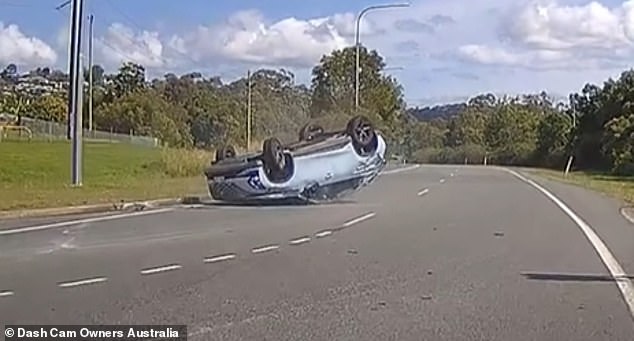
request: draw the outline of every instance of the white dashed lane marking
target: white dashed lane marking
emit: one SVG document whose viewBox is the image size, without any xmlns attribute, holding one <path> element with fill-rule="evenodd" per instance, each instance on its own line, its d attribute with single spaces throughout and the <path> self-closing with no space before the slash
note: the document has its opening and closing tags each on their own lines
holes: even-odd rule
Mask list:
<svg viewBox="0 0 634 341">
<path fill-rule="evenodd" d="M 324 230 L 326 231 L 322 231 L 315 234 L 316 237 L 319 238 L 325 237 L 331 235 L 333 232 L 330 230 Z"/>
<path fill-rule="evenodd" d="M 64 288 L 74 287 L 79 286 L 100 283 L 107 281 L 107 277 L 94 277 L 96 278 L 91 278 L 73 281 L 59 283 L 58 286 Z"/>
<path fill-rule="evenodd" d="M 170 265 L 162 266 L 158 267 L 148 268 L 140 271 L 141 274 L 144 275 L 154 274 L 163 272 L 177 270 L 182 268 L 182 266 L 178 264 L 172 264 Z"/>
<path fill-rule="evenodd" d="M 149 212 L 139 212 L 136 214 L 127 214 L 100 218 L 77 220 L 70 222 L 64 222 L 56 224 L 44 225 L 6 231 L 2 234 L 9 234 L 67 226 L 82 223 L 104 220 L 108 220 L 139 215 L 149 214 Z M 95 277 L 83 279 L 57 283 L 60 288 L 67 288 L 100 283 L 108 281 L 107 277 Z M 140 270 L 141 275 L 148 275 L 177 270 L 181 269 L 183 265 L 177 264 L 170 264 Z M 377 214 L 374 212 L 370 212 L 344 222 L 340 227 L 343 228 L 351 226 L 372 218 Z M 203 258 L 204 263 L 213 263 L 231 260 L 237 258 L 237 254 L 231 253 L 230 254 L 218 255 Z M 276 250 L 281 247 L 278 245 L 268 245 L 251 249 L 251 253 L 256 254 Z M 311 237 L 304 236 L 288 241 L 292 245 L 300 245 L 311 241 Z M 334 230 L 323 230 L 314 234 L 316 238 L 322 238 L 333 234 Z M 0 291 L 0 297 L 4 297 L 13 296 L 15 292 L 8 290 Z M 169 210 L 162 210 L 160 211 L 151 213 L 159 213 Z M 428 191 L 425 188 L 424 192 Z"/>
<path fill-rule="evenodd" d="M 267 245 L 269 246 L 265 246 L 252 249 L 252 253 L 256 254 L 275 250 L 279 249 L 279 245 Z"/>
<path fill-rule="evenodd" d="M 417 193 L 418 196 L 422 196 L 428 193 L 429 191 L 430 190 L 426 188 L 422 190 Z"/>
<path fill-rule="evenodd" d="M 356 218 L 354 218 L 342 224 L 342 227 L 348 227 L 352 225 L 356 224 L 371 218 L 375 216 L 376 214 L 373 212 L 369 212 L 365 214 Z"/>
<path fill-rule="evenodd" d="M 292 240 L 289 241 L 289 244 L 293 245 L 297 245 L 305 243 L 310 241 L 312 239 L 309 237 L 302 237 L 300 238 L 299 238 Z"/>
<path fill-rule="evenodd" d="M 208 257 L 207 256 L 204 260 L 205 263 L 212 263 L 230 260 L 235 258 L 238 257 L 234 254 L 225 254 L 227 255 L 223 255 Z"/>
<path fill-rule="evenodd" d="M 411 170 L 416 169 L 420 167 L 420 165 L 411 165 L 413 166 L 399 168 L 382 172 L 384 175 L 394 174 Z"/>
</svg>

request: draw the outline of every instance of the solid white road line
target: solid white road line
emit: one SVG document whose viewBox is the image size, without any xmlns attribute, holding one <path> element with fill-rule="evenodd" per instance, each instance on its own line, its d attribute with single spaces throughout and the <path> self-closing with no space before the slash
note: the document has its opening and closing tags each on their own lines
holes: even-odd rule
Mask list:
<svg viewBox="0 0 634 341">
<path fill-rule="evenodd" d="M 395 169 L 382 172 L 384 175 L 394 174 L 411 170 L 421 167 L 417 164 L 411 166 L 400 168 Z"/>
<path fill-rule="evenodd" d="M 164 266 L 151 268 L 145 269 L 140 271 L 141 274 L 145 275 L 152 274 L 169 271 L 180 269 L 182 268 L 182 266 L 177 264 L 171 264 L 173 265 L 168 265 Z"/>
<path fill-rule="evenodd" d="M 303 237 L 301 238 L 300 238 L 289 241 L 289 244 L 293 245 L 297 245 L 308 242 L 312 239 L 309 237 Z"/>
<path fill-rule="evenodd" d="M 331 235 L 333 232 L 330 230 L 326 230 L 315 234 L 316 237 L 319 238 L 325 237 Z"/>
<path fill-rule="evenodd" d="M 371 218 L 375 216 L 377 214 L 374 212 L 369 212 L 365 214 L 356 218 L 354 218 L 342 224 L 342 227 L 348 227 L 358 223 L 362 222 Z"/>
<path fill-rule="evenodd" d="M 204 263 L 212 263 L 229 260 L 237 258 L 235 254 L 225 254 L 227 255 L 222 255 L 218 256 L 208 257 L 204 259 Z"/>
<path fill-rule="evenodd" d="M 257 248 L 252 249 L 252 253 L 256 254 L 257 253 L 261 253 L 271 251 L 272 251 L 280 248 L 279 247 L 278 245 L 268 245 L 270 246 L 265 246 Z"/>
<path fill-rule="evenodd" d="M 104 216 L 89 218 L 66 221 L 56 223 L 23 227 L 12 229 L 0 230 L 0 235 L 8 235 L 43 230 L 64 227 L 74 225 L 119 219 L 153 214 L 157 214 L 172 211 L 174 208 L 161 208 L 163 209 L 158 209 L 146 211 L 141 211 L 121 214 Z"/>
<path fill-rule="evenodd" d="M 634 318 L 634 287 L 631 280 L 625 276 L 627 276 L 622 267 L 606 245 L 592 228 L 570 208 L 558 198 L 540 185 L 535 182 L 512 170 L 503 168 L 506 171 L 535 188 L 547 197 L 574 221 L 590 242 L 596 251 L 614 279 L 628 307 L 633 318 Z"/>
<path fill-rule="evenodd" d="M 417 193 L 418 196 L 422 196 L 428 193 L 429 191 L 430 190 L 426 188 L 422 190 Z"/>
<path fill-rule="evenodd" d="M 622 216 L 631 223 L 634 224 L 634 217 L 630 216 L 627 211 L 628 208 L 624 208 L 626 207 L 622 208 L 621 207 L 620 213 L 621 211 Z"/>
<path fill-rule="evenodd" d="M 107 277 L 95 277 L 97 278 L 93 278 L 80 280 L 68 282 L 64 282 L 59 284 L 58 285 L 63 288 L 79 286 L 92 284 L 99 283 L 107 281 Z"/>
<path fill-rule="evenodd" d="M 4 297 L 13 296 L 14 294 L 14 292 L 12 291 L 7 290 L 3 291 L 0 291 L 0 297 Z"/>
</svg>

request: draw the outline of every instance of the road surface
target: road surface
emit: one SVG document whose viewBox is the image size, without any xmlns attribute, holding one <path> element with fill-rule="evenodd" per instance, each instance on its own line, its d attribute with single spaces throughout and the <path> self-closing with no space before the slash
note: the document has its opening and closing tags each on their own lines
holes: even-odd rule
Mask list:
<svg viewBox="0 0 634 341">
<path fill-rule="evenodd" d="M 584 189 L 511 173 L 494 167 L 423 166 L 385 173 L 376 183 L 342 203 L 308 207 L 237 207 L 210 205 L 172 208 L 133 216 L 82 216 L 69 223 L 42 220 L 5 222 L 0 231 L 0 321 L 4 324 L 16 323 L 119 324 L 187 324 L 190 340 L 632 340 L 634 333 L 634 296 L 630 274 L 634 273 L 634 226 L 619 214 L 620 203 Z"/>
</svg>

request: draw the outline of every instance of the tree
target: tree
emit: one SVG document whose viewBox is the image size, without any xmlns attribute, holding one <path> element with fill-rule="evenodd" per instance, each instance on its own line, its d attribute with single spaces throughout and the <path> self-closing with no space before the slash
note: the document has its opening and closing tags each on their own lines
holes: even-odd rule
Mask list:
<svg viewBox="0 0 634 341">
<path fill-rule="evenodd" d="M 16 65 L 17 64 L 10 63 L 4 68 L 2 72 L 0 72 L 0 78 L 6 80 L 15 79 L 18 74 L 18 69 Z"/>
<path fill-rule="evenodd" d="M 27 93 L 19 92 L 11 92 L 2 96 L 0 106 L 2 110 L 0 111 L 5 111 L 17 117 L 16 125 L 22 125 L 22 117 L 30 112 L 30 107 L 32 103 L 32 99 Z"/>
<path fill-rule="evenodd" d="M 130 62 L 125 62 L 119 69 L 118 73 L 108 78 L 111 84 L 110 93 L 111 98 L 119 98 L 134 91 L 145 87 L 145 68 L 141 65 Z"/>
<path fill-rule="evenodd" d="M 546 115 L 540 122 L 538 126 L 537 133 L 538 139 L 536 148 L 535 157 L 545 165 L 550 167 L 561 166 L 562 162 L 565 162 L 567 150 L 569 146 L 572 125 L 571 118 L 564 113 L 557 112 L 553 112 Z"/>
<path fill-rule="evenodd" d="M 500 106 L 490 117 L 487 121 L 486 132 L 486 140 L 487 148 L 492 154 L 492 159 L 502 164 L 515 164 L 526 165 L 536 147 L 537 141 L 537 127 L 539 123 L 538 117 L 533 113 L 527 109 L 510 104 L 506 104 Z"/>
<path fill-rule="evenodd" d="M 66 120 L 67 112 L 67 101 L 65 97 L 54 94 L 48 94 L 43 96 L 38 97 L 33 101 L 30 112 L 33 118 L 49 121 L 58 122 L 63 122 Z"/>
<path fill-rule="evenodd" d="M 349 47 L 334 51 L 330 54 L 322 57 L 319 64 L 312 69 L 312 94 L 311 117 L 317 117 L 329 114 L 345 114 L 349 115 L 354 113 L 356 47 Z M 404 104 L 402 92 L 402 88 L 394 78 L 380 74 L 385 66 L 383 59 L 376 50 L 368 51 L 365 47 L 361 47 L 359 56 L 360 64 L 360 105 L 368 115 L 384 124 L 393 126 L 404 109 Z"/>
<path fill-rule="evenodd" d="M 154 89 L 138 89 L 127 93 L 113 102 L 105 104 L 95 114 L 95 123 L 99 126 L 120 133 L 133 133 L 141 135 L 148 135 L 156 137 L 165 143 L 172 146 L 191 146 L 191 138 L 188 127 L 182 120 L 185 115 L 184 110 L 173 104 L 164 100 Z"/>
</svg>

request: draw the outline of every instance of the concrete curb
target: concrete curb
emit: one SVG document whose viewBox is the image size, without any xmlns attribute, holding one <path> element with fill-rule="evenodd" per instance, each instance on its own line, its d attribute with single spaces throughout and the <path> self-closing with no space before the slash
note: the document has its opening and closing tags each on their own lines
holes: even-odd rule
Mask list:
<svg viewBox="0 0 634 341">
<path fill-rule="evenodd" d="M 0 211 L 0 220 L 27 218 L 50 217 L 79 214 L 86 214 L 112 212 L 131 211 L 140 211 L 157 207 L 182 204 L 187 205 L 198 205 L 203 203 L 203 198 L 207 195 L 189 195 L 179 198 L 169 198 L 130 202 L 108 203 L 89 205 L 50 208 L 32 209 L 4 211 Z M 412 167 L 412 164 L 399 164 L 391 164 L 391 171 L 398 170 L 404 168 Z"/>
<path fill-rule="evenodd" d="M 634 224 L 634 207 L 622 207 L 620 210 L 621 215 L 627 220 L 631 223 Z"/>
<path fill-rule="evenodd" d="M 32 209 L 5 211 L 0 212 L 0 220 L 5 219 L 33 218 L 44 217 L 49 217 L 78 214 L 85 214 L 111 212 L 130 211 L 138 211 L 157 207 L 181 204 L 197 204 L 201 202 L 200 196 L 193 195 L 177 198 L 167 198 L 142 201 L 128 202 L 108 203 L 89 205 L 50 208 Z"/>
</svg>

